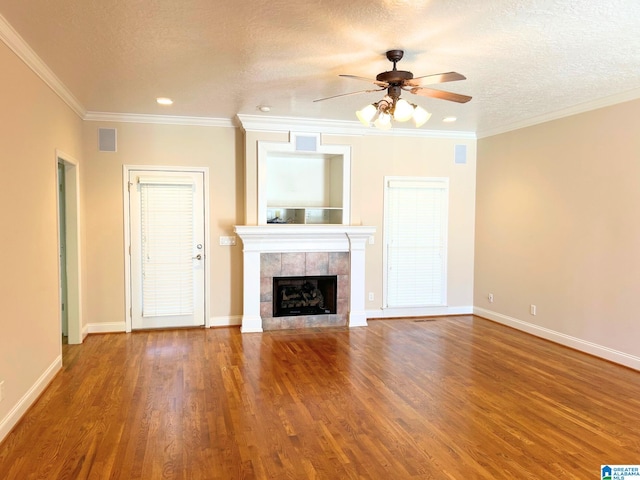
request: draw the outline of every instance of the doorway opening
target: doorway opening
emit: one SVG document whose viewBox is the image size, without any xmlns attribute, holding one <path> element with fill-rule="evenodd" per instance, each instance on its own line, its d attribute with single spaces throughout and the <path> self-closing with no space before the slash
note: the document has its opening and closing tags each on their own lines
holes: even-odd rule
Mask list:
<svg viewBox="0 0 640 480">
<path fill-rule="evenodd" d="M 60 151 L 56 151 L 57 184 L 58 228 L 59 276 L 59 290 L 60 302 L 59 321 L 62 339 L 66 338 L 69 344 L 81 344 L 83 337 L 82 333 L 80 275 L 79 179 L 78 162 L 70 156 Z"/>
<path fill-rule="evenodd" d="M 64 163 L 58 162 L 58 204 L 59 226 L 58 230 L 59 250 L 59 257 L 60 309 L 61 321 L 62 343 L 67 345 L 68 341 L 68 314 L 67 285 L 66 236 L 66 217 L 65 186 L 65 168 Z"/>
</svg>

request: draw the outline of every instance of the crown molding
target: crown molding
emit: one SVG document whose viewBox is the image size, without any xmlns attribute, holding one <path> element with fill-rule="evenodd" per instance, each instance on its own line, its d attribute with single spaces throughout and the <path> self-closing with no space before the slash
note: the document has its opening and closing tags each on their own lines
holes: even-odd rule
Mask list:
<svg viewBox="0 0 640 480">
<path fill-rule="evenodd" d="M 219 127 L 239 127 L 246 131 L 267 131 L 271 132 L 292 131 L 330 134 L 348 136 L 381 136 L 433 138 L 476 139 L 475 132 L 453 131 L 435 131 L 431 130 L 394 128 L 386 131 L 364 127 L 359 122 L 289 117 L 269 117 L 239 114 L 233 119 L 201 117 L 95 112 L 89 112 L 12 27 L 0 13 L 0 39 L 82 119 L 88 121 L 116 122 Z"/>
<path fill-rule="evenodd" d="M 630 90 L 602 98 L 582 103 L 563 109 L 509 124 L 480 131 L 476 134 L 478 139 L 492 136 L 520 129 L 586 112 L 638 99 L 640 98 L 640 88 Z"/>
<path fill-rule="evenodd" d="M 202 117 L 116 113 L 104 112 L 88 112 L 83 117 L 84 121 L 139 123 L 219 127 L 232 128 L 239 127 L 245 131 L 268 132 L 288 132 L 293 131 L 305 133 L 319 133 L 346 136 L 396 136 L 430 138 L 444 138 L 476 140 L 475 132 L 449 131 L 439 131 L 397 128 L 385 131 L 364 127 L 359 122 L 353 121 L 322 120 L 317 119 L 290 117 L 265 117 L 257 115 L 250 115 L 238 114 L 235 119 Z"/>
<path fill-rule="evenodd" d="M 365 127 L 357 121 L 321 120 L 317 119 L 288 117 L 279 117 L 255 115 L 237 114 L 239 125 L 245 132 L 287 132 L 291 131 L 340 135 L 349 136 L 396 136 L 430 138 L 446 138 L 476 140 L 475 132 L 453 131 L 439 131 L 418 129 L 394 128 L 384 131 L 374 128 Z"/>
<path fill-rule="evenodd" d="M 235 119 L 158 115 L 123 114 L 117 113 L 89 112 L 23 39 L 0 13 L 0 39 L 11 50 L 55 93 L 83 120 L 203 126 L 228 127 L 239 127 L 246 131 L 267 131 L 271 132 L 294 131 L 320 133 L 350 136 L 396 136 L 430 138 L 442 138 L 476 140 L 520 129 L 633 100 L 640 99 L 640 88 L 630 90 L 527 119 L 475 132 L 469 131 L 449 131 L 395 128 L 385 131 L 365 127 L 356 121 L 325 120 L 290 117 L 268 117 L 257 115 L 238 114 Z"/>
<path fill-rule="evenodd" d="M 233 128 L 237 127 L 231 119 L 206 117 L 179 116 L 161 115 L 137 114 L 98 112 L 87 112 L 83 118 L 86 121 L 109 122 L 139 123 L 154 124 L 179 125 L 198 126 L 229 127 Z"/>
<path fill-rule="evenodd" d="M 1 14 L 0 17 L 0 38 L 30 69 L 43 80 L 46 85 L 50 88 L 82 119 L 86 111 L 84 107 L 40 58 L 6 20 Z"/>
</svg>

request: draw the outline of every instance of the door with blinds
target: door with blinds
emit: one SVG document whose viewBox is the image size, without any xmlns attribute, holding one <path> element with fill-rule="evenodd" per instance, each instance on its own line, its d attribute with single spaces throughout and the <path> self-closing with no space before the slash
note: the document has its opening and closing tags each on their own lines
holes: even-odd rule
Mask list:
<svg viewBox="0 0 640 480">
<path fill-rule="evenodd" d="M 441 306 L 446 304 L 447 261 L 448 195 L 449 178 L 386 177 L 385 182 L 385 257 L 386 265 L 385 288 L 386 295 L 385 306 L 391 308 Z"/>
<path fill-rule="evenodd" d="M 200 172 L 139 171 L 131 170 L 129 174 L 129 208 L 131 251 L 130 259 L 131 285 L 131 329 L 184 327 L 204 325 L 205 321 L 204 200 L 204 174 Z"/>
</svg>

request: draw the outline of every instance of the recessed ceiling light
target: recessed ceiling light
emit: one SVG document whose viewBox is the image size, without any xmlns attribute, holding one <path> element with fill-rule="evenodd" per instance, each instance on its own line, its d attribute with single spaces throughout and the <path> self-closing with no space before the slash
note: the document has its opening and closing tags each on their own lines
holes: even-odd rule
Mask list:
<svg viewBox="0 0 640 480">
<path fill-rule="evenodd" d="M 446 116 L 443 120 L 443 122 L 450 123 L 452 123 L 456 121 L 457 119 L 457 117 L 451 116 L 447 117 Z"/>
<path fill-rule="evenodd" d="M 272 108 L 266 105 L 260 105 L 256 108 L 262 112 L 267 113 L 265 112 L 270 112 L 271 109 Z"/>
<path fill-rule="evenodd" d="M 156 100 L 158 104 L 163 105 L 169 105 L 173 104 L 173 102 L 170 98 L 162 97 L 158 97 Z"/>
</svg>

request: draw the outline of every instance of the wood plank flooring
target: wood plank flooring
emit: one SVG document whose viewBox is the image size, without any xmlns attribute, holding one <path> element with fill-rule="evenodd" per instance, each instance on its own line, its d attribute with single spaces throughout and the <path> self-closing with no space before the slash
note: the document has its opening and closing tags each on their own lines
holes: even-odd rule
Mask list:
<svg viewBox="0 0 640 480">
<path fill-rule="evenodd" d="M 82 346 L 65 345 L 63 370 L 0 447 L 0 478 L 5 479 L 404 479 L 599 479 L 601 464 L 640 464 L 640 372 L 627 369 L 476 317 L 460 316 L 417 321 L 413 320 L 375 320 L 366 328 L 269 332 L 241 335 L 238 328 L 178 330 L 89 336 Z"/>
</svg>

